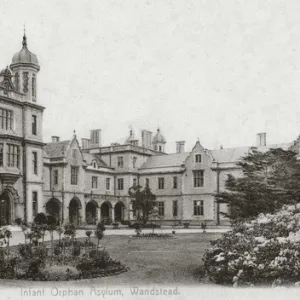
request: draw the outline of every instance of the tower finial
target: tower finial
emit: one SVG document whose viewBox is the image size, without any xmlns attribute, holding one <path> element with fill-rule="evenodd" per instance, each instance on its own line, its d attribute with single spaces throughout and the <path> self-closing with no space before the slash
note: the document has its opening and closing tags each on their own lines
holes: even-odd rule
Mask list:
<svg viewBox="0 0 300 300">
<path fill-rule="evenodd" d="M 76 138 L 76 133 L 75 128 L 73 132 L 74 138 Z"/>
<path fill-rule="evenodd" d="M 27 46 L 27 42 L 26 33 L 25 22 L 24 25 L 24 32 L 22 44 L 25 49 Z"/>
</svg>

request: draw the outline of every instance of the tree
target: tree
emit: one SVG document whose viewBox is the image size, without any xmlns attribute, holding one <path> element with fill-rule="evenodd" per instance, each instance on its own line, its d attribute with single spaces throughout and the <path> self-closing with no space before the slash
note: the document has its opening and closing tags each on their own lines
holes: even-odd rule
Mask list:
<svg viewBox="0 0 300 300">
<path fill-rule="evenodd" d="M 300 165 L 295 152 L 281 149 L 282 148 L 271 149 L 265 152 L 260 152 L 256 149 L 252 148 L 250 153 L 237 164 L 241 169 L 244 176 L 237 178 L 230 174 L 225 183 L 226 190 L 216 195 L 218 203 L 228 203 L 229 211 L 225 216 L 229 217 L 232 223 L 240 221 L 244 219 L 256 217 L 260 213 L 271 213 L 283 206 L 281 205 L 300 202 Z"/>
<path fill-rule="evenodd" d="M 47 229 L 49 232 L 51 237 L 51 241 L 52 257 L 54 254 L 54 247 L 53 234 L 54 232 L 57 228 L 57 222 L 55 218 L 53 216 L 49 215 L 48 217 L 47 215 Z"/>
<path fill-rule="evenodd" d="M 36 231 L 38 231 L 39 230 L 42 237 L 42 245 L 44 245 L 44 239 L 47 228 L 47 216 L 43 213 L 38 213 L 34 219 L 34 222 L 36 226 Z"/>
<path fill-rule="evenodd" d="M 132 200 L 131 201 L 132 205 L 132 209 L 135 213 L 137 217 L 137 221 L 141 222 L 144 224 L 146 224 L 149 218 L 149 214 L 157 205 L 156 196 L 151 192 L 150 188 L 146 185 L 144 189 L 139 185 L 133 185 L 129 190 L 129 194 Z"/>
</svg>

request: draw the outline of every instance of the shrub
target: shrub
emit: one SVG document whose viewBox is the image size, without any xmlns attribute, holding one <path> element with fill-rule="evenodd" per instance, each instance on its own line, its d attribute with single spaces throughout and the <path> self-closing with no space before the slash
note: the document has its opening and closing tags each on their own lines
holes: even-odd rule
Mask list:
<svg viewBox="0 0 300 300">
<path fill-rule="evenodd" d="M 206 272 L 211 281 L 221 284 L 227 284 L 238 283 L 242 285 L 270 284 L 280 281 L 287 284 L 300 281 L 300 203 L 295 206 L 286 206 L 281 210 L 274 214 L 261 214 L 254 220 L 241 224 L 235 225 L 231 231 L 225 234 L 219 239 L 211 242 L 212 247 L 206 251 L 203 259 Z"/>
<path fill-rule="evenodd" d="M 47 264 L 43 270 L 42 269 L 41 274 L 46 280 L 53 281 L 61 281 L 73 279 L 77 279 L 79 277 L 80 273 L 75 267 L 67 265 L 51 265 Z"/>
<path fill-rule="evenodd" d="M 24 245 L 26 244 L 21 244 L 17 246 L 17 250 L 19 254 L 22 258 L 32 257 L 32 251 L 31 247 L 28 244 Z"/>
</svg>

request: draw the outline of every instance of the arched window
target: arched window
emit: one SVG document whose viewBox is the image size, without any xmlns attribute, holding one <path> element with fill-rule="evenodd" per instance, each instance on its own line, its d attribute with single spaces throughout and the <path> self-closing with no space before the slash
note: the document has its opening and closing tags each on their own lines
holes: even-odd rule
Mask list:
<svg viewBox="0 0 300 300">
<path fill-rule="evenodd" d="M 97 168 L 97 164 L 94 160 L 93 164 L 93 168 Z"/>
</svg>

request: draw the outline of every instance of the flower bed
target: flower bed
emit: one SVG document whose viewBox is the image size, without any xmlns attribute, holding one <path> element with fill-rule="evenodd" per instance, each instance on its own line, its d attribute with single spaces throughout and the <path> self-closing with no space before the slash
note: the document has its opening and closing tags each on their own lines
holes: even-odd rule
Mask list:
<svg viewBox="0 0 300 300">
<path fill-rule="evenodd" d="M 47 281 L 59 281 L 98 277 L 115 275 L 127 271 L 126 267 L 118 261 L 112 259 L 102 246 L 100 246 L 100 241 L 103 237 L 103 231 L 105 231 L 103 224 L 99 223 L 97 229 L 94 233 L 97 240 L 97 245 L 91 241 L 92 231 L 86 231 L 87 238 L 83 240 L 76 240 L 76 229 L 74 225 L 70 224 L 66 224 L 63 229 L 55 224 L 47 224 L 47 227 L 42 224 L 35 224 L 30 228 L 24 224 L 22 230 L 24 233 L 24 243 L 17 246 L 10 247 L 9 244 L 12 234 L 7 228 L 0 230 L 0 261 L 0 278 L 9 279 L 15 279 Z M 48 242 L 44 242 L 43 235 L 46 229 L 51 233 L 51 240 Z M 59 241 L 53 241 L 53 232 L 55 229 L 59 235 Z M 41 215 L 40 219 L 47 218 Z M 41 244 L 38 240 L 42 239 Z"/>
<path fill-rule="evenodd" d="M 174 235 L 166 234 L 149 233 L 145 233 L 147 234 L 141 234 L 133 235 L 132 238 L 150 239 L 158 239 L 171 238 L 175 238 Z"/>
<path fill-rule="evenodd" d="M 227 233 L 221 238 L 211 242 L 212 248 L 208 249 L 205 254 L 203 260 L 206 273 L 211 281 L 219 284 L 250 285 L 260 285 L 293 284 L 300 281 L 300 204 L 287 206 L 275 214 L 262 214 L 256 219 L 247 223 L 236 225 L 233 230 Z"/>
</svg>

